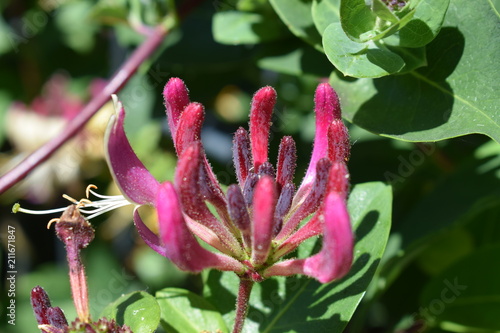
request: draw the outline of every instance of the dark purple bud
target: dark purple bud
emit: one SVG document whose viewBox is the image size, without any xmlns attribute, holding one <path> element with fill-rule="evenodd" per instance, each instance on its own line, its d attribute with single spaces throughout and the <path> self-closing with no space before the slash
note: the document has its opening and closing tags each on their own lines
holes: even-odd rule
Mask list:
<svg viewBox="0 0 500 333">
<path fill-rule="evenodd" d="M 259 179 L 259 178 L 256 174 L 250 173 L 245 182 L 245 184 L 243 190 L 243 194 L 247 207 L 251 207 L 252 206 L 254 191 L 256 185 Z"/>
<path fill-rule="evenodd" d="M 287 183 L 293 182 L 293 178 L 295 170 L 297 157 L 296 152 L 296 145 L 291 136 L 286 136 L 282 138 L 280 145 L 278 157 L 277 168 L 277 176 L 276 178 L 279 188 L 283 187 Z"/>
<path fill-rule="evenodd" d="M 49 320 L 47 316 L 47 311 L 51 306 L 50 300 L 47 294 L 43 288 L 39 286 L 37 286 L 32 289 L 31 294 L 31 304 L 38 324 L 40 325 L 49 324 Z"/>
<path fill-rule="evenodd" d="M 240 187 L 244 186 L 248 174 L 252 168 L 252 158 L 250 144 L 250 139 L 246 130 L 241 127 L 236 131 L 234 136 L 233 143 L 233 161 L 236 171 L 237 178 L 239 183 Z"/>
<path fill-rule="evenodd" d="M 295 189 L 295 185 L 292 183 L 287 183 L 282 189 L 276 206 L 275 215 L 275 221 L 274 236 L 276 236 L 282 228 L 283 218 L 288 212 L 291 206 Z"/>
<path fill-rule="evenodd" d="M 228 187 L 227 194 L 228 210 L 231 218 L 236 227 L 241 231 L 246 248 L 251 248 L 251 230 L 250 219 L 244 197 L 239 186 L 234 184 Z"/>
<path fill-rule="evenodd" d="M 47 312 L 49 321 L 49 324 L 55 327 L 63 329 L 67 327 L 68 323 L 64 314 L 62 310 L 58 307 L 52 307 L 54 308 L 49 308 Z"/>
<path fill-rule="evenodd" d="M 276 175 L 274 168 L 270 162 L 266 161 L 259 166 L 257 175 L 258 174 L 260 176 L 266 175 L 271 177 L 271 178 L 275 179 Z"/>
</svg>

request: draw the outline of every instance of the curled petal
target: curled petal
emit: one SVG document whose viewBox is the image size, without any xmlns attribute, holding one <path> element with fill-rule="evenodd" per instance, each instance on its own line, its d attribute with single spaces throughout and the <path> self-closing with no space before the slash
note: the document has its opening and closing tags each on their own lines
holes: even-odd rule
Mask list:
<svg viewBox="0 0 500 333">
<path fill-rule="evenodd" d="M 105 139 L 106 145 L 106 156 L 113 178 L 123 194 L 130 201 L 139 204 L 147 204 L 154 205 L 155 195 L 159 185 L 158 181 L 152 176 L 135 154 L 128 140 L 124 131 L 125 110 L 121 104 L 113 94 L 113 98 L 117 114 L 111 118 L 107 128 Z"/>
<path fill-rule="evenodd" d="M 236 131 L 234 136 L 233 143 L 233 160 L 239 185 L 243 188 L 247 177 L 252 167 L 252 157 L 250 145 L 250 139 L 246 130 L 241 127 Z"/>
<path fill-rule="evenodd" d="M 258 167 L 267 160 L 268 154 L 268 148 L 269 132 L 271 124 L 271 117 L 274 106 L 276 102 L 276 93 L 274 89 L 268 86 L 257 91 L 253 97 L 250 112 L 250 133 L 252 154 L 253 156 L 254 169 L 258 171 Z"/>
<path fill-rule="evenodd" d="M 133 217 L 134 223 L 137 229 L 139 234 L 145 243 L 153 250 L 161 255 L 167 257 L 166 252 L 160 241 L 160 238 L 148 228 L 142 220 L 138 211 L 138 207 L 136 207 L 133 213 Z"/>
<path fill-rule="evenodd" d="M 182 80 L 178 78 L 171 78 L 165 86 L 163 93 L 165 103 L 166 111 L 168 122 L 169 127 L 173 138 L 175 138 L 178 125 L 179 118 L 181 114 L 184 109 L 190 102 L 187 88 Z"/>
<path fill-rule="evenodd" d="M 319 253 L 307 259 L 291 259 L 276 264 L 267 269 L 263 273 L 264 277 L 277 276 L 286 276 L 298 274 L 306 275 L 315 278 L 322 283 L 327 283 L 345 276 L 351 267 L 353 256 L 353 237 L 348 214 L 344 199 L 336 193 L 330 193 L 326 198 L 324 218 L 323 245 Z"/>
<path fill-rule="evenodd" d="M 255 188 L 253 203 L 252 237 L 252 263 L 257 266 L 263 264 L 267 259 L 270 250 L 271 242 L 273 236 L 274 214 L 277 198 L 277 192 L 274 180 L 268 176 L 262 176 L 259 180 Z"/>
<path fill-rule="evenodd" d="M 215 268 L 220 270 L 229 271 L 241 272 L 245 269 L 239 262 L 232 258 L 224 255 L 213 253 L 201 247 L 197 240 L 191 233 L 187 226 L 183 217 L 179 199 L 174 187 L 171 183 L 167 182 L 162 184 L 158 192 L 157 198 L 158 204 L 157 209 L 159 225 L 160 235 L 165 250 L 166 256 L 182 270 L 194 272 L 199 272 L 206 268 Z"/>
<path fill-rule="evenodd" d="M 293 182 L 293 178 L 295 171 L 297 157 L 296 150 L 296 145 L 294 140 L 290 136 L 286 136 L 282 138 L 279 148 L 277 167 L 277 175 L 276 179 L 280 190 L 285 184 Z"/>
<path fill-rule="evenodd" d="M 201 152 L 201 142 L 194 142 L 185 149 L 178 162 L 175 175 L 175 183 L 177 187 L 184 212 L 192 219 L 212 230 L 220 239 L 220 240 L 226 247 L 225 253 L 231 253 L 238 256 L 243 252 L 237 240 L 227 227 L 212 214 L 205 203 L 202 194 L 200 182 L 200 169 L 203 168 Z"/>
<path fill-rule="evenodd" d="M 315 103 L 316 125 L 314 144 L 313 151 L 308 169 L 300 187 L 297 193 L 307 192 L 315 178 L 316 165 L 320 159 L 328 156 L 328 130 L 332 121 L 341 118 L 339 98 L 331 86 L 327 83 L 323 83 L 318 86 L 315 95 Z"/>
<path fill-rule="evenodd" d="M 349 136 L 347 128 L 344 124 L 341 119 L 335 119 L 330 125 L 328 132 L 328 156 L 330 160 L 335 161 L 339 161 L 348 162 L 350 155 L 350 145 Z"/>
<path fill-rule="evenodd" d="M 315 212 L 321 204 L 327 189 L 329 173 L 331 162 L 326 158 L 322 158 L 317 164 L 317 170 L 315 174 L 315 180 L 310 191 L 304 200 L 300 201 L 295 197 L 292 206 L 293 213 L 285 223 L 282 229 L 275 239 L 279 240 L 284 239 L 293 233 L 293 232 L 302 220 L 309 215 Z"/>
<path fill-rule="evenodd" d="M 342 277 L 348 272 L 351 266 L 353 257 L 353 245 L 354 241 L 349 216 L 344 198 L 340 195 L 336 193 L 330 193 L 325 200 L 324 221 L 323 244 L 321 251 L 317 254 L 305 260 L 304 265 L 304 274 L 315 278 L 322 283 L 326 283 Z"/>
</svg>

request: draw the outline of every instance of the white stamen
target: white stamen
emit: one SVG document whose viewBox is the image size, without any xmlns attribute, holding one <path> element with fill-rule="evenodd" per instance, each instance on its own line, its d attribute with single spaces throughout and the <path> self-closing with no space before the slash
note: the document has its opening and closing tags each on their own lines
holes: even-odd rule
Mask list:
<svg viewBox="0 0 500 333">
<path fill-rule="evenodd" d="M 88 220 L 115 209 L 132 204 L 121 195 L 113 196 L 99 194 L 91 190 L 91 188 L 98 188 L 93 185 L 89 185 L 86 190 L 87 198 L 78 201 L 66 195 L 62 196 L 74 204 L 75 204 L 82 215 Z M 22 208 L 17 202 L 12 209 L 13 213 L 21 212 L 22 213 L 40 215 L 58 213 L 64 212 L 67 208 L 65 207 L 48 210 L 43 210 L 39 211 Z M 89 198 L 89 193 L 102 200 L 91 201 Z M 92 209 L 85 209 L 87 208 L 94 208 Z"/>
</svg>

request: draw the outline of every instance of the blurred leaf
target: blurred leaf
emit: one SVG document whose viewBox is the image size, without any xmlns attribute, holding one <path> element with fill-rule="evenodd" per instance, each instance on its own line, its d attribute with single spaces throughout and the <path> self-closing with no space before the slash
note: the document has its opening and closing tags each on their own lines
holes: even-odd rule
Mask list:
<svg viewBox="0 0 500 333">
<path fill-rule="evenodd" d="M 120 326 L 126 325 L 129 326 L 134 333 L 150 333 L 155 332 L 160 323 L 160 308 L 155 298 L 147 293 L 142 291 L 137 291 L 120 297 L 120 298 L 106 307 L 101 314 L 100 317 L 105 317 L 109 319 L 115 319 Z"/>
<path fill-rule="evenodd" d="M 327 284 L 323 284 L 306 277 L 272 278 L 255 285 L 250 298 L 250 308 L 243 332 L 341 332 L 351 317 L 372 278 L 384 250 L 390 227 L 392 204 L 391 188 L 381 183 L 366 183 L 355 186 L 349 198 L 348 206 L 356 238 L 354 263 L 349 274 L 339 281 Z M 212 270 L 204 276 L 206 281 L 204 293 L 208 300 L 212 301 L 222 313 L 227 323 L 234 321 L 235 294 L 238 288 L 239 278 L 233 273 L 223 273 Z M 300 251 L 310 253 L 316 242 L 312 238 L 308 248 Z"/>
<path fill-rule="evenodd" d="M 113 25 L 122 22 L 126 22 L 128 14 L 127 5 L 125 0 L 101 0 L 92 8 L 91 15 L 92 18 L 99 21 L 104 24 Z"/>
<path fill-rule="evenodd" d="M 245 44 L 255 44 L 272 41 L 278 39 L 283 36 L 286 31 L 284 26 L 278 18 L 274 16 L 267 16 L 257 13 L 231 11 L 217 12 L 213 18 L 213 34 L 215 41 L 224 44 L 234 45 Z"/>
<path fill-rule="evenodd" d="M 93 4 L 89 1 L 76 1 L 74 2 L 68 2 L 59 7 L 57 14 L 55 18 L 57 25 L 62 32 L 66 43 L 68 46 L 77 52 L 85 53 L 90 51 L 94 45 L 94 35 L 97 31 L 99 27 L 95 22 L 91 20 L 91 12 Z"/>
<path fill-rule="evenodd" d="M 5 120 L 8 109 L 12 101 L 11 98 L 8 93 L 1 91 L 0 92 L 0 146 L 2 145 L 5 139 L 6 133 L 6 126 L 8 125 Z"/>
<path fill-rule="evenodd" d="M 348 80 L 333 76 L 330 81 L 341 97 L 345 117 L 362 128 L 378 134 L 409 141 L 434 141 L 474 133 L 483 133 L 500 142 L 500 130 L 499 97 L 500 83 L 498 79 L 499 67 L 495 64 L 499 62 L 500 50 L 500 34 L 494 33 L 500 25 L 497 13 L 488 2 L 472 2 L 465 0 L 452 0 L 446 17 L 444 27 L 436 38 L 426 46 L 428 66 L 414 71 L 409 74 L 372 80 L 368 79 Z"/>
<path fill-rule="evenodd" d="M 340 0 L 313 0 L 312 9 L 312 15 L 315 26 L 321 35 L 323 35 L 325 29 L 332 23 L 336 23 L 340 22 Z"/>
<path fill-rule="evenodd" d="M 276 12 L 293 34 L 309 43 L 322 52 L 321 37 L 316 29 L 314 25 L 312 14 L 312 3 L 299 0 L 270 0 L 270 2 Z"/>
<path fill-rule="evenodd" d="M 498 332 L 500 328 L 500 323 L 497 318 L 500 311 L 500 285 L 497 280 L 500 273 L 500 267 L 495 264 L 500 256 L 500 243 L 490 247 L 478 250 L 455 264 L 440 275 L 429 282 L 422 293 L 421 302 L 422 308 L 427 309 L 425 319 L 433 326 L 437 325 L 446 330 L 457 332 L 493 331 Z"/>
<path fill-rule="evenodd" d="M 219 312 L 215 309 L 213 305 L 203 298 L 187 290 L 175 288 L 166 288 L 156 292 L 156 297 L 161 309 L 161 323 L 166 332 L 173 333 L 177 332 L 182 333 L 197 333 L 206 331 L 215 332 L 219 330 L 224 333 L 229 332 Z"/>
<path fill-rule="evenodd" d="M 373 42 L 360 43 L 350 40 L 343 31 L 340 23 L 333 23 L 325 29 L 323 37 L 323 43 L 327 57 L 334 64 L 336 68 L 346 76 L 369 78 L 379 77 L 399 72 L 406 65 L 401 57 L 387 48 L 380 48 Z"/>
</svg>

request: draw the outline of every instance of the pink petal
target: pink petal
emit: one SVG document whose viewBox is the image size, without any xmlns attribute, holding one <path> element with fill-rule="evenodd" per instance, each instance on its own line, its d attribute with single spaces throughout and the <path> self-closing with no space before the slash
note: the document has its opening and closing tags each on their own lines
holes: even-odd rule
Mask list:
<svg viewBox="0 0 500 333">
<path fill-rule="evenodd" d="M 316 166 L 317 163 L 320 159 L 328 156 L 328 128 L 330 127 L 330 123 L 335 119 L 341 119 L 339 99 L 332 87 L 327 83 L 323 83 L 317 86 L 315 97 L 316 128 L 313 151 L 309 166 L 298 192 L 300 196 L 303 192 L 307 192 L 315 178 Z"/>
<path fill-rule="evenodd" d="M 226 271 L 233 271 L 240 273 L 244 271 L 242 264 L 230 257 L 224 255 L 213 253 L 203 248 L 189 230 L 186 225 L 183 217 L 179 199 L 173 185 L 168 182 L 162 184 L 158 192 L 157 199 L 158 204 L 157 208 L 160 231 L 160 235 L 167 257 L 181 269 L 193 272 L 199 272 L 206 268 L 214 268 Z"/>
<path fill-rule="evenodd" d="M 145 243 L 152 249 L 156 252 L 163 256 L 166 256 L 166 250 L 160 242 L 159 237 L 150 230 L 145 224 L 142 220 L 138 211 L 138 208 L 135 208 L 133 214 L 134 223 L 137 229 L 139 234 Z"/>
<path fill-rule="evenodd" d="M 243 189 L 248 174 L 253 166 L 252 161 L 252 155 L 250 149 L 250 139 L 246 130 L 241 127 L 234 133 L 233 146 L 233 160 L 239 185 Z"/>
<path fill-rule="evenodd" d="M 251 146 L 253 157 L 254 169 L 257 170 L 259 166 L 267 160 L 268 154 L 268 148 L 269 132 L 271 124 L 271 117 L 274 106 L 276 102 L 276 93 L 274 89 L 268 86 L 269 87 L 264 87 L 257 91 L 253 97 L 250 113 L 250 130 Z"/>
<path fill-rule="evenodd" d="M 159 186 L 158 182 L 149 172 L 135 154 L 128 140 L 124 131 L 124 126 L 125 112 L 123 106 L 114 96 L 115 107 L 118 115 L 112 117 L 108 125 L 105 138 L 106 156 L 113 178 L 123 194 L 130 201 L 139 204 L 147 204 L 154 205 L 157 190 Z"/>
<path fill-rule="evenodd" d="M 305 260 L 304 267 L 304 274 L 315 278 L 321 282 L 326 283 L 341 278 L 347 274 L 351 266 L 353 257 L 353 246 L 354 240 L 349 217 L 345 201 L 342 196 L 336 193 L 330 193 L 325 200 L 323 243 L 323 247 L 319 253 Z"/>
<path fill-rule="evenodd" d="M 350 185 L 349 180 L 350 179 L 348 170 L 345 162 L 339 161 L 341 162 L 334 162 L 330 170 L 329 178 L 328 182 L 328 186 L 327 193 L 335 192 L 345 199 L 347 199 L 348 194 Z"/>
<path fill-rule="evenodd" d="M 175 138 L 178 124 L 179 117 L 184 109 L 190 102 L 187 88 L 182 80 L 178 78 L 171 78 L 165 87 L 163 92 L 166 110 L 167 117 L 170 130 L 173 138 Z"/>
<path fill-rule="evenodd" d="M 267 259 L 270 250 L 271 242 L 273 236 L 274 214 L 277 198 L 277 192 L 274 180 L 268 176 L 262 176 L 256 184 L 253 202 L 252 238 L 252 264 L 256 266 L 263 264 Z"/>
</svg>

